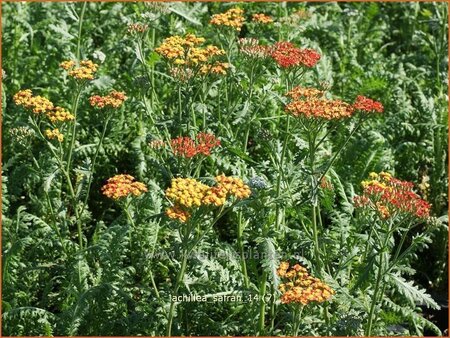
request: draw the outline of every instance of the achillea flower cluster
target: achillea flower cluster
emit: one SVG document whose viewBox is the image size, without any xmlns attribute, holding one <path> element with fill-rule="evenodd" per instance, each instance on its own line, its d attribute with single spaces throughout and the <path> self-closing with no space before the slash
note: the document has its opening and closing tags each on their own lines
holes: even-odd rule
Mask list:
<svg viewBox="0 0 450 338">
<path fill-rule="evenodd" d="M 189 137 L 179 137 L 171 140 L 170 143 L 171 148 L 174 155 L 183 157 L 187 158 L 191 158 L 199 154 L 202 154 L 206 156 L 210 155 L 213 148 L 220 146 L 220 140 L 212 134 L 202 132 L 197 135 L 195 140 Z"/>
<path fill-rule="evenodd" d="M 321 118 L 327 120 L 338 119 L 348 117 L 352 115 L 354 111 L 353 106 L 340 100 L 331 100 L 323 98 L 309 98 L 305 100 L 296 100 L 292 101 L 286 105 L 285 110 L 290 114 L 296 117 L 317 118 Z"/>
<path fill-rule="evenodd" d="M 213 64 L 209 64 L 203 65 L 200 69 L 200 73 L 205 75 L 207 74 L 226 75 L 227 71 L 226 70 L 230 68 L 230 63 L 216 62 Z"/>
<path fill-rule="evenodd" d="M 75 120 L 75 116 L 65 109 L 57 106 L 52 110 L 47 112 L 46 115 L 49 120 L 53 123 L 71 121 Z"/>
<path fill-rule="evenodd" d="M 132 195 L 135 196 L 139 196 L 143 193 L 148 191 L 144 183 L 136 181 L 134 177 L 130 175 L 124 174 L 120 174 L 108 179 L 106 184 L 101 188 L 102 193 L 109 198 L 116 200 Z"/>
<path fill-rule="evenodd" d="M 267 58 L 270 57 L 271 53 L 271 48 L 268 46 L 261 45 L 259 44 L 259 40 L 254 38 L 240 38 L 238 41 L 239 51 L 244 55 L 250 58 L 261 59 Z"/>
<path fill-rule="evenodd" d="M 111 93 L 105 96 L 101 96 L 97 95 L 91 96 L 89 100 L 91 105 L 92 106 L 96 108 L 119 108 L 127 98 L 124 92 L 112 91 Z"/>
<path fill-rule="evenodd" d="M 176 178 L 172 179 L 171 186 L 167 189 L 165 193 L 166 197 L 175 202 L 177 206 L 183 206 L 189 208 L 195 206 L 200 207 L 203 203 L 203 199 L 205 195 L 206 191 L 210 189 L 210 187 L 192 178 Z"/>
<path fill-rule="evenodd" d="M 94 63 L 90 60 L 84 60 L 80 62 L 79 66 L 76 65 L 75 61 L 71 60 L 67 61 L 63 61 L 60 65 L 60 67 L 67 71 L 69 76 L 79 80 L 94 80 L 94 75 L 98 69 L 98 65 Z"/>
<path fill-rule="evenodd" d="M 33 113 L 37 114 L 45 114 L 48 119 L 53 123 L 71 121 L 75 119 L 74 115 L 73 115 L 65 109 L 61 107 L 55 106 L 51 101 L 44 97 L 40 96 L 33 96 L 32 90 L 26 89 L 28 90 L 22 90 L 15 94 L 13 98 L 16 105 L 32 110 Z"/>
<path fill-rule="evenodd" d="M 365 112 L 375 112 L 382 113 L 384 110 L 382 103 L 381 103 L 361 95 L 356 98 L 354 105 L 353 105 L 356 110 L 364 111 Z"/>
<path fill-rule="evenodd" d="M 188 211 L 181 208 L 181 207 L 174 205 L 176 206 L 170 207 L 166 210 L 166 214 L 169 218 L 181 221 L 183 223 L 185 223 L 191 216 L 191 215 Z"/>
<path fill-rule="evenodd" d="M 45 113 L 49 111 L 53 110 L 54 106 L 52 102 L 46 98 L 41 96 L 33 96 L 32 91 L 28 89 L 22 90 L 16 93 L 13 97 L 13 99 L 16 105 L 21 106 L 27 109 L 32 109 L 33 113 L 38 114 Z"/>
<path fill-rule="evenodd" d="M 324 91 L 319 90 L 315 88 L 310 88 L 297 86 L 287 93 L 286 95 L 294 100 L 306 99 L 311 98 L 316 98 L 324 96 Z"/>
<path fill-rule="evenodd" d="M 218 26 L 224 26 L 229 27 L 239 32 L 244 23 L 245 19 L 243 16 L 244 12 L 241 8 L 232 8 L 224 13 L 216 14 L 211 17 L 210 24 Z"/>
<path fill-rule="evenodd" d="M 11 128 L 9 131 L 11 137 L 17 142 L 22 145 L 24 145 L 26 140 L 29 138 L 33 137 L 35 134 L 34 130 L 24 126 L 19 126 L 21 127 Z"/>
<path fill-rule="evenodd" d="M 64 135 L 60 132 L 58 128 L 52 130 L 51 129 L 47 129 L 45 132 L 45 136 L 50 140 L 55 139 L 59 142 L 63 142 L 64 138 Z"/>
<path fill-rule="evenodd" d="M 272 17 L 269 16 L 265 14 L 261 13 L 259 14 L 253 14 L 252 17 L 252 21 L 259 23 L 266 24 L 272 23 L 273 21 Z"/>
<path fill-rule="evenodd" d="M 134 24 L 129 24 L 127 28 L 127 32 L 130 34 L 136 34 L 143 33 L 147 31 L 149 26 L 147 24 L 133 23 Z"/>
<path fill-rule="evenodd" d="M 172 66 L 185 68 L 196 69 L 212 62 L 214 57 L 226 54 L 223 50 L 213 45 L 209 45 L 205 47 L 201 47 L 199 46 L 205 42 L 205 38 L 198 37 L 193 34 L 189 34 L 184 37 L 177 36 L 173 36 L 165 39 L 159 47 L 155 49 L 156 52 L 170 61 Z"/>
<path fill-rule="evenodd" d="M 377 211 L 383 219 L 394 217 L 399 214 L 404 214 L 413 216 L 425 220 L 429 218 L 431 206 L 413 191 L 413 183 L 397 179 L 385 172 L 378 173 L 370 173 L 369 180 L 362 182 L 363 192 L 361 196 L 356 196 L 354 199 L 355 206 L 359 208 L 368 208 Z"/>
<path fill-rule="evenodd" d="M 292 303 L 299 303 L 303 305 L 306 305 L 312 302 L 316 302 L 320 303 L 329 300 L 335 293 L 328 285 L 317 278 L 310 276 L 306 268 L 305 268 L 299 264 L 295 264 L 291 268 L 288 262 L 282 262 L 277 270 L 278 276 L 287 281 L 279 285 L 279 289 L 282 293 L 281 302 L 285 304 Z"/>
<path fill-rule="evenodd" d="M 271 55 L 272 57 L 280 67 L 285 68 L 298 67 L 302 66 L 310 68 L 317 64 L 320 59 L 320 54 L 316 51 L 312 49 L 302 49 L 295 47 L 293 43 L 287 42 L 277 42 L 272 49 Z"/>
<path fill-rule="evenodd" d="M 192 212 L 192 208 L 211 205 L 217 206 L 221 206 L 225 204 L 228 197 L 233 196 L 239 199 L 249 198 L 251 192 L 250 188 L 244 184 L 242 180 L 238 178 L 228 177 L 222 175 L 216 177 L 216 185 L 211 187 L 191 178 L 178 178 L 172 179 L 171 186 L 166 190 L 165 194 L 175 205 L 166 210 L 166 214 L 169 218 L 176 219 L 184 223 L 188 220 Z"/>
</svg>

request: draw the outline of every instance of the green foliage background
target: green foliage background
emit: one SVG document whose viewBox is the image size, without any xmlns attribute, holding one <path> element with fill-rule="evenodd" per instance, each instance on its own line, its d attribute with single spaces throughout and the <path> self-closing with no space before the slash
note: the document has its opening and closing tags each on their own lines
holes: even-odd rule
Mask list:
<svg viewBox="0 0 450 338">
<path fill-rule="evenodd" d="M 11 97 L 21 89 L 30 88 L 60 104 L 70 105 L 72 89 L 59 68 L 60 61 L 75 58 L 81 3 L 6 3 L 2 2 L 2 46 L 3 176 L 2 180 L 3 288 L 3 335 L 162 335 L 165 323 L 165 303 L 156 299 L 151 289 L 146 254 L 156 245 L 159 252 L 177 251 L 174 230 L 160 215 L 164 204 L 163 192 L 168 183 L 167 175 L 155 163 L 147 144 L 155 135 L 148 121 L 142 118 L 142 68 L 133 39 L 127 33 L 127 23 L 149 20 L 145 13 L 153 13 L 155 46 L 170 35 L 196 32 L 209 40 L 217 38 L 207 24 L 211 14 L 221 12 L 237 4 L 225 3 L 173 3 L 168 14 L 162 14 L 151 5 L 140 3 L 87 3 L 82 29 L 81 50 L 82 59 L 104 54 L 98 77 L 84 96 L 113 89 L 125 91 L 130 98 L 111 126 L 101 152 L 85 214 L 84 235 L 88 243 L 86 259 L 82 260 L 84 286 L 78 285 L 76 230 L 70 226 L 70 215 L 64 201 L 66 192 L 60 180 L 54 178 L 55 165 L 40 143 L 32 140 L 24 145 L 11 136 L 10 130 L 27 124 L 28 116 L 14 105 Z M 433 205 L 433 213 L 443 223 L 422 239 L 420 229 L 407 240 L 417 244 L 417 252 L 405 261 L 405 271 L 419 285 L 433 295 L 447 296 L 448 114 L 447 3 L 239 3 L 249 13 L 265 12 L 280 20 L 298 9 L 307 10 L 312 16 L 292 26 L 275 27 L 258 31 L 250 26 L 241 32 L 241 36 L 255 36 L 270 43 L 282 38 L 319 50 L 323 58 L 307 79 L 308 84 L 325 83 L 333 93 L 350 102 L 359 94 L 375 98 L 385 105 L 385 113 L 365 124 L 353 137 L 333 167 L 331 178 L 337 195 L 324 198 L 324 222 L 329 225 L 323 239 L 330 242 L 329 261 L 336 263 L 344 246 L 350 253 L 358 245 L 349 202 L 369 172 L 386 170 L 417 185 L 429 180 L 428 201 Z M 238 109 L 230 114 L 227 125 L 215 124 L 214 111 L 228 112 L 220 103 L 218 93 L 224 80 L 219 80 L 208 94 L 209 128 L 222 138 L 224 150 L 205 166 L 204 173 L 212 173 L 215 169 L 249 178 L 255 173 L 266 177 L 270 184 L 275 184 L 276 172 L 268 155 L 271 149 L 281 147 L 277 138 L 285 127 L 263 119 L 251 122 L 249 148 L 243 149 L 240 127 L 249 124 L 238 95 L 250 85 L 239 68 L 234 75 L 242 87 L 233 88 Z M 222 303 L 218 306 L 194 303 L 180 307 L 178 333 L 196 335 L 253 335 L 258 308 L 247 304 Z M 243 288 L 239 262 L 229 258 L 193 261 L 186 287 L 210 295 Z M 285 242 L 269 242 L 257 226 L 274 215 L 265 215 L 263 206 L 254 201 L 242 211 L 249 223 L 247 247 L 279 251 L 287 256 L 306 249 L 302 256 L 311 259 L 308 240 L 303 236 L 294 212 L 287 210 L 289 229 Z M 150 192 L 139 201 L 134 245 L 125 219 L 118 208 L 98 192 L 107 178 L 128 171 L 150 186 Z M 331 325 L 324 327 L 313 310 L 307 314 L 302 334 L 362 334 L 364 294 L 343 294 L 344 288 L 337 300 Z M 379 322 L 377 334 L 388 334 L 388 324 L 402 324 L 412 333 L 423 333 L 424 327 L 435 328 L 404 308 L 396 295 L 401 294 L 414 304 L 433 302 L 398 276 L 388 282 L 393 291 L 384 301 L 383 324 Z M 81 103 L 80 129 L 75 157 L 77 174 L 85 170 L 98 142 L 103 122 L 84 99 Z M 166 78 L 164 63 L 148 49 L 146 63 L 156 70 L 157 128 L 172 126 L 164 112 L 173 106 L 173 84 Z M 219 224 L 200 249 L 236 253 L 234 234 L 237 215 L 233 213 Z M 177 260 L 163 259 L 151 262 L 162 298 L 170 296 L 170 277 L 178 268 Z M 302 155 L 301 138 L 289 150 L 291 160 L 284 170 L 295 191 L 301 191 L 302 174 L 294 166 Z M 264 75 L 254 84 L 259 95 L 268 93 L 261 102 L 263 117 L 280 108 L 282 103 L 267 89 Z M 323 157 L 336 150 L 349 129 L 342 125 L 325 147 Z M 47 200 L 53 201 L 61 224 L 62 241 L 54 232 L 48 211 Z M 280 335 L 289 321 L 289 312 L 280 310 L 276 317 L 279 322 L 271 333 Z M 345 284 L 345 275 L 338 272 L 330 283 Z M 274 270 L 276 261 L 262 262 L 263 269 Z M 263 132 L 274 136 L 270 143 L 262 136 Z M 255 262 L 254 277 L 261 268 Z M 33 163 L 30 154 L 34 154 L 38 164 Z"/>
</svg>

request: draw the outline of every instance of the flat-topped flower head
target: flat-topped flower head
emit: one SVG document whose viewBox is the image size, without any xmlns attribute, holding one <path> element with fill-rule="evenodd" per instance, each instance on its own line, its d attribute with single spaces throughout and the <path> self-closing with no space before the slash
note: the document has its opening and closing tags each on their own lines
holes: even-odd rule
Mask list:
<svg viewBox="0 0 450 338">
<path fill-rule="evenodd" d="M 134 177 L 130 175 L 126 174 L 119 174 L 121 175 L 116 175 L 108 179 L 106 184 L 101 188 L 102 193 L 109 198 L 117 200 L 130 196 L 139 196 L 143 193 L 148 191 L 144 183 L 136 181 Z"/>
<path fill-rule="evenodd" d="M 304 305 L 306 305 L 313 302 L 320 303 L 327 301 L 335 294 L 334 290 L 320 279 L 310 276 L 306 268 L 298 264 L 292 266 L 287 262 L 281 262 L 277 272 L 278 276 L 285 281 L 278 286 L 282 294 L 281 299 L 282 304 L 297 303 Z"/>
<path fill-rule="evenodd" d="M 94 80 L 94 76 L 99 66 L 90 60 L 83 60 L 77 65 L 75 61 L 71 60 L 67 61 L 63 61 L 60 65 L 60 67 L 67 71 L 69 76 L 79 80 Z"/>
<path fill-rule="evenodd" d="M 172 179 L 171 186 L 166 190 L 165 194 L 167 198 L 168 198 L 177 204 L 189 208 L 194 206 L 198 207 L 202 205 L 202 200 L 206 192 L 210 187 L 192 178 L 176 178 Z"/>
<path fill-rule="evenodd" d="M 238 41 L 239 52 L 243 55 L 251 59 L 265 59 L 271 57 L 271 50 L 270 46 L 260 45 L 259 40 L 255 38 L 240 38 Z"/>
<path fill-rule="evenodd" d="M 322 98 L 310 98 L 305 100 L 295 100 L 287 104 L 285 108 L 286 112 L 296 117 L 317 118 L 328 120 L 340 119 L 352 116 L 354 109 L 352 105 L 337 99 L 333 100 Z"/>
<path fill-rule="evenodd" d="M 54 106 L 52 102 L 46 98 L 41 96 L 34 96 L 31 90 L 27 89 L 28 90 L 22 90 L 16 93 L 13 97 L 13 99 L 16 105 L 24 107 L 24 108 L 32 110 L 33 113 L 37 114 L 41 114 L 45 113 L 54 109 Z"/>
<path fill-rule="evenodd" d="M 146 24 L 137 23 L 133 23 L 128 25 L 127 30 L 128 34 L 134 35 L 139 34 L 145 33 L 148 29 L 149 26 Z"/>
<path fill-rule="evenodd" d="M 252 17 L 252 21 L 255 22 L 263 24 L 268 24 L 273 23 L 274 20 L 269 16 L 265 14 L 261 13 L 257 13 L 259 14 L 253 14 Z"/>
<path fill-rule="evenodd" d="M 249 186 L 244 183 L 242 179 L 235 177 L 228 177 L 224 175 L 220 175 L 215 177 L 216 183 L 217 181 L 217 186 L 224 190 L 227 194 L 232 195 L 240 199 L 248 198 L 251 194 L 251 190 Z"/>
<path fill-rule="evenodd" d="M 278 42 L 272 47 L 271 56 L 279 66 L 283 68 L 301 67 L 301 66 L 309 68 L 315 66 L 321 57 L 319 53 L 312 49 L 303 49 L 296 47 L 290 42 Z"/>
<path fill-rule="evenodd" d="M 222 175 L 216 177 L 216 184 L 212 187 L 202 183 L 195 179 L 191 178 L 176 178 L 172 179 L 170 188 L 166 189 L 165 195 L 174 205 L 166 210 L 166 214 L 169 218 L 176 219 L 182 222 L 186 222 L 194 210 L 203 206 L 212 207 L 217 207 L 222 206 L 227 202 L 227 198 L 231 196 L 241 199 L 249 197 L 251 193 L 250 188 L 244 184 L 242 180 L 238 178 L 228 177 Z"/>
<path fill-rule="evenodd" d="M 191 158 L 197 155 L 201 154 L 205 156 L 211 155 L 211 150 L 216 147 L 220 146 L 220 140 L 213 135 L 213 134 L 202 132 L 197 135 L 195 139 L 188 137 L 179 137 L 171 140 L 170 143 L 171 148 L 174 155 L 183 157 L 187 158 Z"/>
<path fill-rule="evenodd" d="M 57 106 L 52 110 L 46 112 L 46 115 L 49 120 L 53 123 L 63 122 L 72 121 L 75 119 L 75 116 L 65 109 L 61 107 Z"/>
<path fill-rule="evenodd" d="M 382 113 L 384 110 L 382 103 L 360 95 L 356 99 L 354 104 L 353 105 L 355 109 L 361 111 L 370 113 L 373 112 Z"/>
<path fill-rule="evenodd" d="M 314 88 L 312 88 L 297 86 L 287 93 L 286 96 L 291 98 L 294 100 L 306 99 L 313 98 L 319 98 L 324 96 L 324 91 Z"/>
<path fill-rule="evenodd" d="M 215 58 L 225 54 L 225 51 L 213 45 L 201 46 L 206 40 L 193 34 L 188 34 L 184 37 L 178 36 L 172 36 L 165 39 L 160 46 L 154 50 L 169 61 L 171 68 L 171 73 L 177 78 L 184 81 L 189 79 L 193 76 L 198 73 L 203 75 L 208 73 L 223 74 L 228 67 L 228 64 L 222 63 L 215 63 Z M 183 71 L 174 71 L 174 69 L 180 69 Z"/>
<path fill-rule="evenodd" d="M 222 26 L 229 27 L 237 31 L 240 31 L 244 23 L 245 19 L 243 15 L 244 11 L 239 8 L 233 8 L 223 13 L 215 14 L 211 17 L 210 24 L 217 26 Z"/>
<path fill-rule="evenodd" d="M 384 172 L 378 173 L 369 173 L 369 180 L 362 182 L 363 191 L 362 195 L 354 197 L 355 207 L 378 212 L 382 219 L 387 219 L 399 215 L 408 215 L 426 220 L 430 217 L 431 205 L 413 191 L 414 184 L 410 182 L 400 180 L 395 178 L 391 174 Z"/>
<path fill-rule="evenodd" d="M 48 139 L 52 140 L 56 140 L 59 142 L 63 142 L 64 138 L 64 135 L 60 132 L 58 128 L 52 130 L 50 129 L 48 129 L 45 131 L 45 135 Z"/>
<path fill-rule="evenodd" d="M 109 94 L 105 96 L 101 96 L 97 95 L 91 96 L 89 100 L 91 105 L 92 106 L 96 108 L 118 108 L 123 105 L 124 102 L 127 98 L 124 92 L 115 91 L 111 91 L 110 94 Z"/>
</svg>

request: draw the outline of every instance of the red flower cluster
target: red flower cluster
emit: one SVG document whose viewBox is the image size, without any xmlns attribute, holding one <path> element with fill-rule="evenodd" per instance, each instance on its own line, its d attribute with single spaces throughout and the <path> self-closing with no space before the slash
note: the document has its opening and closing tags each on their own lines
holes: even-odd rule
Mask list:
<svg viewBox="0 0 450 338">
<path fill-rule="evenodd" d="M 375 112 L 382 113 L 384 109 L 382 103 L 381 103 L 361 95 L 356 98 L 354 105 L 355 110 L 359 110 L 367 112 Z"/>
<path fill-rule="evenodd" d="M 176 156 L 180 156 L 188 158 L 192 158 L 198 154 L 202 154 L 208 157 L 211 153 L 211 150 L 215 147 L 220 146 L 220 140 L 216 138 L 213 134 L 201 132 L 196 137 L 196 141 L 189 137 L 179 137 L 171 140 L 170 144 L 173 152 Z"/>
<path fill-rule="evenodd" d="M 392 177 L 389 173 L 381 172 L 380 174 L 374 173 L 370 173 L 370 180 L 361 182 L 364 190 L 362 195 L 354 198 L 355 206 L 361 208 L 367 207 L 377 211 L 385 220 L 398 214 L 408 214 L 421 219 L 427 219 L 430 215 L 431 205 L 422 199 L 413 190 L 414 185 L 410 182 L 400 180 Z"/>
<path fill-rule="evenodd" d="M 312 49 L 302 49 L 295 47 L 293 43 L 287 42 L 277 42 L 272 49 L 271 56 L 281 67 L 285 68 L 301 66 L 309 67 L 310 68 L 317 64 L 320 59 L 320 54 L 316 51 Z"/>
</svg>

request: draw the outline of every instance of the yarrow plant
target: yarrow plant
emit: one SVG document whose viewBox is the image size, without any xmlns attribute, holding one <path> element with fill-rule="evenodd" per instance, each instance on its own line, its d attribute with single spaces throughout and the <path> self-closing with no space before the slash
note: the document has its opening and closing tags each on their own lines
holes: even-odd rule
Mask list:
<svg viewBox="0 0 450 338">
<path fill-rule="evenodd" d="M 108 179 L 106 184 L 101 188 L 102 193 L 109 198 L 116 200 L 130 196 L 140 196 L 142 193 L 147 192 L 147 187 L 143 183 L 136 181 L 134 177 L 130 175 L 126 174 L 121 174 L 112 177 Z"/>
<path fill-rule="evenodd" d="M 405 215 L 410 215 L 425 220 L 429 217 L 431 207 L 429 203 L 419 197 L 413 190 L 414 185 L 410 182 L 400 180 L 395 178 L 391 174 L 384 172 L 378 173 L 370 173 L 370 179 L 361 183 L 364 190 L 362 195 L 354 197 L 355 203 L 358 208 L 367 208 L 378 211 L 380 215 L 383 219 Z"/>
<path fill-rule="evenodd" d="M 217 26 L 221 26 L 228 27 L 237 31 L 240 31 L 244 23 L 245 19 L 243 15 L 244 11 L 240 8 L 233 8 L 223 13 L 219 14 L 215 14 L 211 17 L 210 24 Z"/>
</svg>

